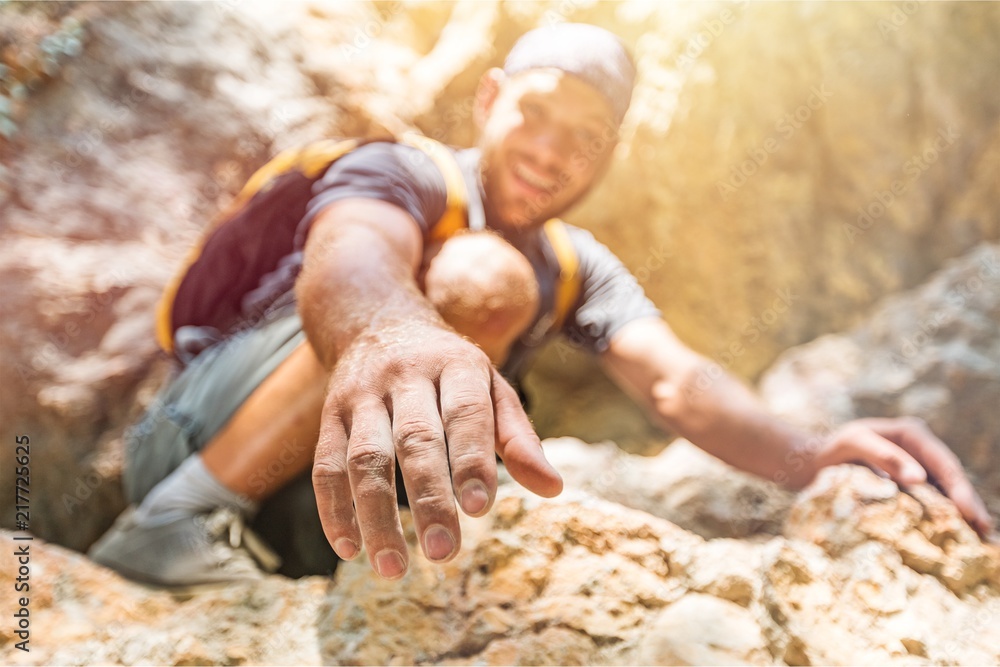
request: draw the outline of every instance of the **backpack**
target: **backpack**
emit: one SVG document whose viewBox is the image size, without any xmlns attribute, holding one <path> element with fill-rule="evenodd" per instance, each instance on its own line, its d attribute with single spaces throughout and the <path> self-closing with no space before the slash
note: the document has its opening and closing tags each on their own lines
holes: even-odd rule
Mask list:
<svg viewBox="0 0 1000 667">
<path fill-rule="evenodd" d="M 293 252 L 296 231 L 312 195 L 312 186 L 336 160 L 369 141 L 386 141 L 350 139 L 320 141 L 282 152 L 255 172 L 229 205 L 216 217 L 188 256 L 181 269 L 167 286 L 158 306 L 156 331 L 159 344 L 167 353 L 174 353 L 175 333 L 183 326 L 213 327 L 224 335 L 230 333 L 245 321 L 242 305 L 244 297 L 258 286 L 263 277 L 277 268 L 281 259 Z M 485 221 L 479 196 L 469 198 L 465 179 L 451 151 L 435 140 L 411 132 L 391 140 L 418 148 L 430 156 L 443 175 L 447 190 L 445 213 L 431 228 L 431 240 L 442 241 L 464 229 L 483 230 Z M 557 331 L 565 321 L 579 296 L 578 258 L 562 220 L 552 219 L 546 222 L 543 229 L 556 255 L 560 268 L 550 331 Z"/>
</svg>

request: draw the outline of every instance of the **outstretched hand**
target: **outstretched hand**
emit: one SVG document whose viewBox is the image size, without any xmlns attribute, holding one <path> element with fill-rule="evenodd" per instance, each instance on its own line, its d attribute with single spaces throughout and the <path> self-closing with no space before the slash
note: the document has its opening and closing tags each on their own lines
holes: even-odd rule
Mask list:
<svg viewBox="0 0 1000 667">
<path fill-rule="evenodd" d="M 338 556 L 346 560 L 356 557 L 365 543 L 372 567 L 382 578 L 397 579 L 407 570 L 408 554 L 399 519 L 395 486 L 395 465 L 398 460 L 421 547 L 430 561 L 449 561 L 460 548 L 460 531 L 455 499 L 468 516 L 481 516 L 491 508 L 497 489 L 496 453 L 505 463 L 514 480 L 537 494 L 551 498 L 562 490 L 562 480 L 543 456 L 540 442 L 514 391 L 476 345 L 434 323 L 410 323 L 406 327 L 373 329 L 358 337 L 339 359 L 330 380 L 312 474 L 320 516 L 326 536 Z"/>
<path fill-rule="evenodd" d="M 929 481 L 935 483 L 956 506 L 964 518 L 984 538 L 992 532 L 994 524 L 982 500 L 972 486 L 957 457 L 919 418 L 906 417 L 897 419 L 877 418 L 856 420 L 843 426 L 828 439 L 817 453 L 816 460 L 817 468 L 849 462 L 861 463 L 882 471 L 902 487 Z"/>
</svg>

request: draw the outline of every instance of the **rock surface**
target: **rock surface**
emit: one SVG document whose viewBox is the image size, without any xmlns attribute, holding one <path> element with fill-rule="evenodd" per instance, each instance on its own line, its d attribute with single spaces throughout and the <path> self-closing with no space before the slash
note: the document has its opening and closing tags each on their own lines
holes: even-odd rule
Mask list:
<svg viewBox="0 0 1000 667">
<path fill-rule="evenodd" d="M 28 433 L 36 443 L 39 507 L 34 527 L 42 537 L 81 549 L 94 539 L 122 506 L 117 482 L 122 427 L 147 403 L 166 370 L 152 345 L 152 311 L 159 292 L 203 226 L 265 158 L 288 146 L 329 135 L 371 135 L 413 127 L 460 145 L 472 141 L 471 95 L 480 71 L 498 63 L 519 34 L 536 25 L 562 20 L 598 22 L 620 33 L 636 54 L 640 77 L 620 149 L 606 182 L 569 218 L 593 231 L 623 257 L 684 339 L 738 374 L 751 377 L 787 346 L 845 327 L 878 297 L 920 280 L 945 260 L 999 232 L 996 201 L 1000 96 L 991 84 L 1000 59 L 1000 6 L 923 3 L 907 14 L 893 6 L 714 3 L 663 6 L 631 2 L 347 4 L 185 3 L 6 3 L 0 6 L 0 95 L 0 130 L 17 129 L 0 143 L 0 273 L 5 287 L 0 306 L 0 439 Z M 567 343 L 550 351 L 528 382 L 540 433 L 614 440 L 631 451 L 656 452 L 666 440 Z M 724 198 L 719 188 L 770 139 L 780 143 L 743 186 Z M 958 136 L 911 176 L 904 166 L 951 126 Z M 777 124 L 804 106 L 810 116 L 791 132 Z M 877 200 L 896 178 L 906 186 L 888 205 Z M 857 208 L 886 207 L 860 229 Z M 809 96 L 817 85 L 832 93 L 809 110 Z M 0 493 L 8 493 L 13 481 L 7 472 L 0 479 Z"/>
<path fill-rule="evenodd" d="M 816 432 L 827 432 L 845 421 L 865 417 L 919 416 L 956 452 L 975 480 L 994 516 L 1000 515 L 1000 412 L 1000 280 L 1000 245 L 985 244 L 950 264 L 920 288 L 885 299 L 864 323 L 847 334 L 826 336 L 785 353 L 761 381 L 761 392 L 775 412 Z"/>
<path fill-rule="evenodd" d="M 363 135 L 378 131 L 370 113 L 350 100 L 363 89 L 342 63 L 325 63 L 321 41 L 307 52 L 287 10 L 278 17 L 265 5 L 238 11 L 226 4 L 147 3 L 29 6 L 1 6 L 0 53 L 30 63 L 32 41 L 6 43 L 9 28 L 45 33 L 45 17 L 53 14 L 55 36 L 72 20 L 81 26 L 79 55 L 65 58 L 46 80 L 32 80 L 24 71 L 13 69 L 4 76 L 35 82 L 10 143 L 0 140 L 0 232 L 3 236 L 0 270 L 5 292 L 0 300 L 0 436 L 6 443 L 25 433 L 31 438 L 34 495 L 32 527 L 39 536 L 83 550 L 105 530 L 124 504 L 119 486 L 123 428 L 149 403 L 167 371 L 153 335 L 155 303 L 202 227 L 271 153 L 309 139 L 339 133 Z M 325 36 L 329 48 L 350 39 L 350 24 L 366 15 L 346 6 Z M 0 488 L 5 497 L 13 495 L 12 469 L 4 466 Z M 1 525 L 12 527 L 13 517 L 4 514 Z"/>
<path fill-rule="evenodd" d="M 398 583 L 378 581 L 363 558 L 341 566 L 331 580 L 315 577 L 295 581 L 274 577 L 261 584 L 181 597 L 131 584 L 57 546 L 32 543 L 31 653 L 13 650 L 14 637 L 8 623 L 0 630 L 0 642 L 12 664 L 164 663 L 179 664 L 987 664 L 1000 660 L 1000 637 L 993 631 L 1000 608 L 1000 548 L 983 544 L 934 490 L 924 486 L 908 496 L 863 468 L 830 468 L 792 508 L 782 534 L 755 541 L 702 538 L 661 519 L 574 491 L 555 501 L 540 501 L 507 483 L 494 510 L 484 520 L 463 519 L 463 549 L 455 560 L 443 566 L 412 557 L 410 572 Z M 0 557 L 0 586 L 11 587 L 15 561 L 6 547 Z"/>
<path fill-rule="evenodd" d="M 945 261 L 1000 233 L 995 187 L 1000 167 L 1000 93 L 992 83 L 1000 63 L 1000 7 L 988 4 L 666 4 L 622 2 L 348 4 L 168 3 L 0 3 L 0 134 L 0 264 L 0 439 L 29 433 L 32 445 L 32 653 L 17 652 L 11 624 L 0 626 L 0 646 L 13 664 L 131 664 L 528 663 L 975 664 L 1000 662 L 1000 555 L 978 540 L 929 486 L 903 493 L 863 469 L 831 469 L 799 499 L 733 471 L 681 440 L 651 459 L 569 439 L 547 443 L 573 491 L 559 501 L 538 501 L 510 488 L 487 519 L 464 520 L 465 546 L 455 562 L 437 567 L 414 557 L 412 572 L 398 584 L 379 582 L 361 562 L 344 565 L 332 579 L 281 579 L 184 598 L 130 584 L 56 544 L 83 550 L 123 507 L 119 483 L 122 429 L 152 398 L 168 369 L 152 340 L 153 308 L 159 292 L 207 220 L 268 156 L 287 146 L 330 135 L 371 135 L 413 127 L 460 145 L 472 140 L 470 95 L 481 70 L 496 64 L 522 31 L 554 20 L 595 21 L 618 31 L 636 52 L 641 78 L 608 181 L 568 218 L 590 229 L 623 257 L 683 338 L 733 372 L 751 377 L 789 346 L 856 323 L 878 298 L 918 283 Z M 919 414 L 961 455 L 995 515 L 1000 515 L 1000 327 L 997 245 L 984 244 L 916 290 L 885 301 L 860 328 L 788 352 L 763 383 L 769 403 L 788 417 L 821 432 L 856 416 Z M 633 452 L 655 453 L 666 440 L 600 381 L 570 343 L 552 348 L 529 383 L 540 432 L 614 440 Z M 0 587 L 10 591 L 17 564 L 5 532 Z M 13 496 L 12 466 L 4 466 L 0 494 Z"/>
<path fill-rule="evenodd" d="M 545 440 L 546 456 L 560 472 L 566 484 L 618 504 L 658 516 L 705 538 L 744 538 L 756 535 L 778 535 L 794 499 L 793 495 L 755 476 L 738 471 L 684 440 L 673 441 L 662 453 L 652 457 L 626 454 L 613 443 L 588 444 L 573 438 Z"/>
</svg>

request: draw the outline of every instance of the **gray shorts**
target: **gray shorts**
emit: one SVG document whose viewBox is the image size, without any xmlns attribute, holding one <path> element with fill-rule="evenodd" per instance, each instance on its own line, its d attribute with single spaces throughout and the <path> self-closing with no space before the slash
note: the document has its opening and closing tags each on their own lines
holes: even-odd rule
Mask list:
<svg viewBox="0 0 1000 667">
<path fill-rule="evenodd" d="M 236 334 L 202 352 L 164 387 L 141 420 L 125 433 L 126 459 L 123 481 L 129 503 L 139 503 L 153 487 L 172 472 L 188 457 L 208 444 L 252 393 L 305 339 L 300 320 L 293 308 L 287 308 L 264 323 Z M 283 558 L 282 573 L 292 576 L 329 573 L 335 568 L 337 560 L 324 535 L 319 520 L 309 470 L 264 502 L 252 526 Z"/>
</svg>

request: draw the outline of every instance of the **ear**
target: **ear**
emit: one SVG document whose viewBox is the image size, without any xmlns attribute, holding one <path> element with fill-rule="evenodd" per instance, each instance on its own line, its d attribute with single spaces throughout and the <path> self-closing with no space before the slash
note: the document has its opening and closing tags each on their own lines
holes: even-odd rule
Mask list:
<svg viewBox="0 0 1000 667">
<path fill-rule="evenodd" d="M 484 73 L 479 82 L 475 95 L 474 118 L 477 128 L 481 131 L 485 124 L 494 103 L 499 93 L 501 85 L 505 78 L 504 72 L 499 68 L 491 68 Z"/>
</svg>

